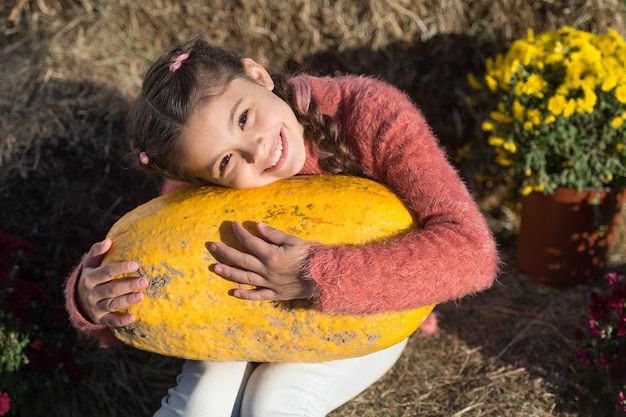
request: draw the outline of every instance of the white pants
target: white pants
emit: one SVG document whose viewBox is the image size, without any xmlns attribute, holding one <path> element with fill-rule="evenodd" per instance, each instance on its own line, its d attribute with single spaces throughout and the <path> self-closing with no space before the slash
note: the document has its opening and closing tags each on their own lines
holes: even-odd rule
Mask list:
<svg viewBox="0 0 626 417">
<path fill-rule="evenodd" d="M 186 361 L 177 379 L 177 386 L 170 389 L 155 417 L 270 417 L 291 416 L 322 417 L 355 397 L 385 374 L 396 362 L 407 344 L 406 340 L 395 345 L 366 356 L 318 363 L 266 363 Z"/>
</svg>

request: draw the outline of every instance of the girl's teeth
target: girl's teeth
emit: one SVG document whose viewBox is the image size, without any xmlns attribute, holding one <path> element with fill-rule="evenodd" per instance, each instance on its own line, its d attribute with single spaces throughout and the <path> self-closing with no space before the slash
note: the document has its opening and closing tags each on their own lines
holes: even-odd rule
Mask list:
<svg viewBox="0 0 626 417">
<path fill-rule="evenodd" d="M 283 147 L 281 141 L 278 146 L 275 153 L 274 157 L 270 165 L 270 168 L 276 165 L 282 155 Z"/>
</svg>

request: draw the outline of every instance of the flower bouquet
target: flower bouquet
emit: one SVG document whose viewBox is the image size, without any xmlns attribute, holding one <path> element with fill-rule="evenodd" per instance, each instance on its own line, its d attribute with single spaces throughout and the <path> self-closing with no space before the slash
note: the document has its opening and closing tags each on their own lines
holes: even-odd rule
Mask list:
<svg viewBox="0 0 626 417">
<path fill-rule="evenodd" d="M 470 73 L 467 78 L 472 87 L 485 90 L 498 101 L 481 127 L 488 135 L 488 143 L 494 149 L 495 163 L 510 170 L 523 195 L 538 191 L 548 194 L 560 187 L 607 189 L 623 189 L 626 185 L 626 44 L 617 32 L 610 30 L 602 36 L 567 27 L 534 35 L 530 29 L 526 38 L 515 41 L 505 54 L 500 54 L 486 61 L 486 70 L 482 82 Z"/>
<path fill-rule="evenodd" d="M 529 30 L 526 38 L 515 41 L 506 52 L 486 61 L 486 71 L 481 81 L 469 74 L 468 81 L 494 103 L 482 125 L 495 165 L 503 169 L 499 173 L 512 190 L 519 190 L 522 196 L 521 225 L 517 243 L 517 268 L 537 282 L 559 288 L 565 288 L 590 282 L 604 266 L 625 196 L 626 178 L 626 44 L 617 32 L 610 30 L 605 34 L 599 35 L 566 27 L 537 34 Z"/>
</svg>

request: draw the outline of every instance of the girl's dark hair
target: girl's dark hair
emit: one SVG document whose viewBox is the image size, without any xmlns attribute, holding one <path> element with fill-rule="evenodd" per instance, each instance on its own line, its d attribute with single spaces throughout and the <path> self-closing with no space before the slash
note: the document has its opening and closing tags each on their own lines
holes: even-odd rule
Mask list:
<svg viewBox="0 0 626 417">
<path fill-rule="evenodd" d="M 194 36 L 158 59 L 149 69 L 145 75 L 141 92 L 135 101 L 128 116 L 128 132 L 132 157 L 140 167 L 152 174 L 183 181 L 199 183 L 198 179 L 183 170 L 176 145 L 189 116 L 196 107 L 222 94 L 232 80 L 241 77 L 248 77 L 240 57 L 223 49 L 211 46 L 202 37 Z M 355 158 L 347 147 L 337 124 L 328 116 L 321 113 L 318 106 L 312 98 L 307 115 L 299 112 L 293 88 L 287 83 L 286 77 L 273 74 L 272 78 L 275 85 L 273 92 L 288 103 L 293 110 L 299 122 L 304 126 L 305 140 L 314 142 L 319 146 L 321 153 L 320 167 L 333 174 L 341 173 L 352 175 L 359 175 Z M 170 67 L 177 59 L 181 64 L 177 67 Z"/>
</svg>

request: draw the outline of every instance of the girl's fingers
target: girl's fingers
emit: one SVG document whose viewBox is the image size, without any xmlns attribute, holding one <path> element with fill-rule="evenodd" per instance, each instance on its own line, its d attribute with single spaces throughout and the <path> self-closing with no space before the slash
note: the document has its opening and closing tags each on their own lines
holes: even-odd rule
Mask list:
<svg viewBox="0 0 626 417">
<path fill-rule="evenodd" d="M 244 228 L 242 224 L 238 222 L 233 222 L 232 226 L 234 234 L 238 240 L 243 246 L 247 250 L 251 253 L 259 257 L 264 255 L 270 248 L 270 244 L 262 239 L 254 235 Z"/>
<path fill-rule="evenodd" d="M 98 307 L 103 311 L 109 313 L 114 313 L 126 309 L 132 305 L 140 302 L 144 299 L 144 294 L 140 292 L 135 292 L 121 296 L 102 300 L 98 303 Z"/>
<path fill-rule="evenodd" d="M 253 301 L 257 301 L 274 300 L 278 299 L 276 292 L 271 289 L 267 288 L 258 288 L 254 289 L 247 290 L 243 289 L 237 289 L 232 292 L 234 296 L 240 299 Z"/>
<path fill-rule="evenodd" d="M 219 265 L 227 264 L 235 268 L 251 271 L 260 271 L 263 266 L 257 257 L 247 253 L 242 252 L 235 248 L 219 243 L 214 242 L 210 244 L 210 249 L 221 264 L 216 264 Z M 222 274 L 216 271 L 220 275 Z"/>
<path fill-rule="evenodd" d="M 137 291 L 145 289 L 148 285 L 148 279 L 141 277 L 140 278 L 124 279 L 112 281 L 102 284 L 96 288 L 98 295 L 101 299 L 111 299 L 125 296 L 133 294 Z M 108 310 L 112 312 L 116 310 Z"/>
<path fill-rule="evenodd" d="M 146 278 L 140 277 L 138 278 L 109 281 L 91 288 L 81 291 L 79 286 L 78 302 L 82 311 L 95 323 L 104 324 L 103 320 L 105 316 L 111 313 L 115 314 L 119 311 L 127 308 L 132 305 L 142 301 L 144 296 L 142 292 L 149 284 Z M 116 324 L 119 321 L 115 320 Z"/>
<path fill-rule="evenodd" d="M 112 243 L 111 239 L 106 238 L 103 241 L 93 244 L 86 256 L 84 262 L 84 268 L 94 268 L 99 266 L 102 260 L 103 255 L 110 249 Z"/>
<path fill-rule="evenodd" d="M 262 237 L 266 239 L 269 242 L 277 246 L 282 246 L 290 244 L 294 240 L 294 236 L 286 233 L 278 229 L 272 227 L 262 222 L 257 223 L 257 227 Z"/>
<path fill-rule="evenodd" d="M 245 270 L 219 263 L 213 266 L 213 271 L 223 278 L 230 281 L 243 284 L 262 287 L 268 283 L 262 276 L 248 270 Z"/>
<path fill-rule="evenodd" d="M 91 285 L 96 286 L 104 284 L 124 275 L 130 274 L 138 271 L 139 268 L 137 263 L 133 261 L 123 262 L 97 267 L 90 270 L 85 266 L 85 271 L 86 277 L 91 283 Z"/>
<path fill-rule="evenodd" d="M 135 321 L 134 315 L 122 312 L 134 304 L 141 302 L 144 298 L 144 294 L 141 292 L 131 292 L 120 296 L 103 299 L 95 303 L 98 311 L 94 322 L 103 325 L 111 327 L 119 327 L 127 325 Z"/>
<path fill-rule="evenodd" d="M 105 326 L 112 327 L 122 327 L 134 323 L 135 319 L 134 315 L 130 314 L 124 314 L 110 313 L 103 316 L 100 321 L 100 324 Z"/>
</svg>

